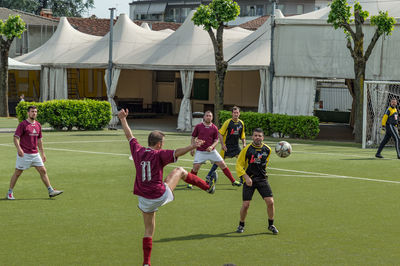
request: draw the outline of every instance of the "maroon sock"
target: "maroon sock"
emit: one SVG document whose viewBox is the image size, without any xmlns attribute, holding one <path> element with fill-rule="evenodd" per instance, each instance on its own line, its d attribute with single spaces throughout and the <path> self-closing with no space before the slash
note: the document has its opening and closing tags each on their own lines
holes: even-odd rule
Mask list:
<svg viewBox="0 0 400 266">
<path fill-rule="evenodd" d="M 232 175 L 228 167 L 227 167 L 221 171 L 223 171 L 223 172 L 228 178 L 232 183 L 235 182 L 235 179 Z"/>
<path fill-rule="evenodd" d="M 206 182 L 194 174 L 192 173 L 188 173 L 188 174 L 185 180 L 184 180 L 186 183 L 194 185 L 202 189 L 203 190 L 208 190 L 210 187 Z"/>
<path fill-rule="evenodd" d="M 152 246 L 152 237 L 144 237 L 143 240 L 143 254 L 144 258 L 143 265 L 147 264 L 150 265 L 150 261 Z"/>
</svg>

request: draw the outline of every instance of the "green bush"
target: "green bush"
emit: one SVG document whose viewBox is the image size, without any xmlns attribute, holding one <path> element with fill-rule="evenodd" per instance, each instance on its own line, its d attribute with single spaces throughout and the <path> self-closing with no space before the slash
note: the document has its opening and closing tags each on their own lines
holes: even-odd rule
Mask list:
<svg viewBox="0 0 400 266">
<path fill-rule="evenodd" d="M 270 136 L 274 133 L 278 133 L 282 136 L 289 136 L 293 138 L 312 139 L 317 138 L 319 131 L 319 118 L 312 116 L 294 116 L 279 114 L 249 112 L 248 112 L 241 112 L 240 119 L 244 122 L 246 135 L 251 135 L 253 130 L 256 128 L 262 128 L 266 136 Z M 220 123 L 222 123 L 233 116 L 230 111 L 220 111 L 219 115 Z"/>
<path fill-rule="evenodd" d="M 65 128 L 70 130 L 74 127 L 81 130 L 98 130 L 106 127 L 111 119 L 111 106 L 109 102 L 105 101 L 99 101 L 86 99 L 84 100 L 53 100 L 45 102 L 21 102 L 18 104 L 16 109 L 18 118 L 20 122 L 27 118 L 27 108 L 33 104 L 37 107 L 38 111 L 37 121 L 42 124 L 47 123 L 56 130 L 61 130 Z"/>
</svg>

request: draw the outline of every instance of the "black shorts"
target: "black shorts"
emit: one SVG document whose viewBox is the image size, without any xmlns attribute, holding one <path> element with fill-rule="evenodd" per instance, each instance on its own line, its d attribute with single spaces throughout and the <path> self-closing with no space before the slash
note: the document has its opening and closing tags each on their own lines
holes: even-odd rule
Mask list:
<svg viewBox="0 0 400 266">
<path fill-rule="evenodd" d="M 252 186 L 247 186 L 245 182 L 243 185 L 243 189 L 242 196 L 243 201 L 248 201 L 252 200 L 253 195 L 255 191 L 255 189 L 257 189 L 262 198 L 269 197 L 273 197 L 273 194 L 270 186 L 266 178 L 254 178 L 252 179 L 253 181 Z"/>
<path fill-rule="evenodd" d="M 227 150 L 228 151 L 224 152 L 224 156 L 222 157 L 227 158 L 232 158 L 238 156 L 241 151 L 241 149 L 238 145 L 236 146 L 227 146 Z"/>
</svg>

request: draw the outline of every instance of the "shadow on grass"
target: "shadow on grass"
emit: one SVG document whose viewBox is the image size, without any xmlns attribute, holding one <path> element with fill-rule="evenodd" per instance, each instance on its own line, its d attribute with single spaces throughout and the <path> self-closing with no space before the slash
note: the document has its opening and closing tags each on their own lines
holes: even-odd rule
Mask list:
<svg viewBox="0 0 400 266">
<path fill-rule="evenodd" d="M 231 185 L 227 184 L 217 184 L 216 187 L 216 191 L 221 190 L 227 191 L 236 190 L 236 188 Z M 173 190 L 175 191 L 179 191 L 184 190 L 191 191 L 193 190 L 202 191 L 202 190 L 194 186 L 192 187 L 195 189 L 191 189 L 187 187 L 187 184 L 183 184 L 185 185 L 177 185 L 177 187 Z M 220 188 L 223 187 L 224 187 L 225 185 L 225 188 Z"/>
<path fill-rule="evenodd" d="M 160 239 L 153 242 L 166 242 L 179 241 L 194 240 L 198 240 L 212 238 L 217 238 L 221 237 L 226 238 L 226 237 L 231 238 L 236 238 L 249 237 L 263 235 L 274 235 L 271 233 L 265 232 L 250 234 L 246 234 L 240 233 L 242 234 L 236 233 L 235 231 L 231 231 L 229 232 L 217 234 L 199 234 L 183 236 L 178 237 L 166 238 Z"/>
<path fill-rule="evenodd" d="M 100 134 L 71 134 L 70 136 L 86 137 L 90 137 L 103 136 L 119 136 L 119 134 L 110 134 L 104 133 L 106 134 L 102 134 L 98 133 Z M 120 135 L 122 135 L 121 133 Z"/>
<path fill-rule="evenodd" d="M 372 157 L 370 158 L 350 158 L 342 159 L 340 160 L 353 161 L 358 161 L 373 160 L 382 160 L 380 159 L 379 159 Z"/>
<path fill-rule="evenodd" d="M 26 201 L 41 200 L 55 200 L 55 198 L 51 198 L 45 197 L 47 198 L 17 198 L 13 200 L 9 200 L 6 198 L 1 198 L 0 201 L 5 201 L 3 202 L 9 201 L 7 202 L 20 201 Z"/>
</svg>

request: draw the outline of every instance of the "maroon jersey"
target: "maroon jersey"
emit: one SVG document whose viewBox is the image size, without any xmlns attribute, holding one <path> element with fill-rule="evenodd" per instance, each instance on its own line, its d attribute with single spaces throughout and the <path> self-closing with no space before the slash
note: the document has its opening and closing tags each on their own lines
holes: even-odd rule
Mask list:
<svg viewBox="0 0 400 266">
<path fill-rule="evenodd" d="M 38 139 L 42 139 L 41 125 L 39 122 L 35 121 L 31 123 L 27 120 L 23 120 L 18 126 L 15 132 L 14 136 L 17 136 L 20 140 L 20 145 L 24 153 L 31 154 L 33 154 L 38 153 L 37 144 Z"/>
<path fill-rule="evenodd" d="M 212 123 L 208 126 L 204 125 L 204 123 L 200 123 L 195 126 L 195 128 L 192 133 L 192 137 L 196 137 L 201 140 L 205 141 L 203 145 L 197 148 L 198 151 L 206 151 L 208 147 L 212 145 L 218 138 L 218 128 Z"/>
<path fill-rule="evenodd" d="M 136 176 L 134 186 L 134 194 L 150 199 L 155 199 L 161 197 L 164 193 L 166 189 L 163 180 L 163 167 L 168 164 L 176 161 L 174 150 L 155 150 L 150 148 L 146 148 L 142 146 L 137 142 L 136 138 L 132 138 L 129 142 L 132 156 L 136 169 Z"/>
</svg>

